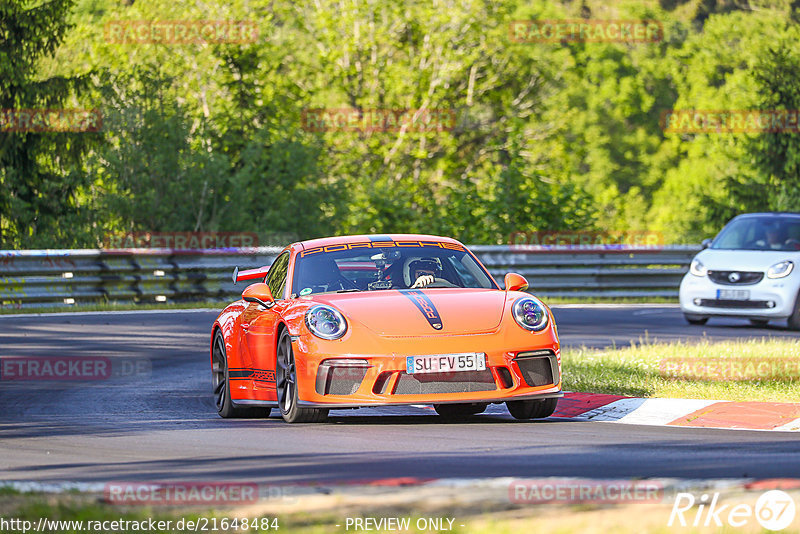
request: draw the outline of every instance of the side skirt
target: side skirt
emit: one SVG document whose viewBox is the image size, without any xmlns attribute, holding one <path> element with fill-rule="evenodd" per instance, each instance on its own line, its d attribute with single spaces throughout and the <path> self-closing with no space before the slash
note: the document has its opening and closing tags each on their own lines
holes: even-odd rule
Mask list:
<svg viewBox="0 0 800 534">
<path fill-rule="evenodd" d="M 263 407 L 278 408 L 278 403 L 273 401 L 253 400 L 246 399 L 238 400 L 233 400 L 232 398 L 232 402 L 235 407 L 243 406 L 244 407 Z"/>
</svg>

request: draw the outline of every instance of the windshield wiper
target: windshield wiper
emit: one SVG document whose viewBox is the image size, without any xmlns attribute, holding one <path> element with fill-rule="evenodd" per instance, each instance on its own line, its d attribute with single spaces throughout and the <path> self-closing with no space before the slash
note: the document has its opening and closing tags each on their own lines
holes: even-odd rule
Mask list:
<svg viewBox="0 0 800 534">
<path fill-rule="evenodd" d="M 344 289 L 335 291 L 335 293 L 341 293 L 358 292 L 362 291 L 362 290 L 354 288 L 349 288 L 351 289 Z"/>
</svg>

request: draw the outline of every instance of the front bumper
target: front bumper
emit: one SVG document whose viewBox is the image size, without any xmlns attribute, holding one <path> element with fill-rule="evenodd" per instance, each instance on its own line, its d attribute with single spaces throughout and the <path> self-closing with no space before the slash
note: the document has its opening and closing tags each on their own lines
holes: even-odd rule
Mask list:
<svg viewBox="0 0 800 534">
<path fill-rule="evenodd" d="M 682 313 L 704 316 L 728 316 L 779 319 L 789 317 L 793 311 L 798 292 L 798 285 L 792 276 L 782 279 L 771 279 L 765 278 L 756 284 L 722 285 L 711 281 L 708 276 L 698 277 L 687 272 L 681 283 L 679 296 Z M 744 300 L 718 298 L 718 290 L 745 290 L 749 292 L 749 298 Z"/>
<path fill-rule="evenodd" d="M 394 405 L 464 403 L 494 403 L 517 400 L 542 399 L 562 396 L 560 350 L 556 336 L 543 333 L 529 336 L 526 344 L 509 348 L 500 346 L 509 340 L 495 334 L 460 336 L 450 336 L 437 340 L 394 340 L 392 344 L 397 350 L 389 354 L 362 354 L 350 352 L 338 353 L 319 349 L 332 347 L 333 343 L 321 343 L 308 337 L 295 338 L 294 345 L 298 383 L 299 405 L 326 408 L 347 408 Z M 412 355 L 465 353 L 476 352 L 485 354 L 486 371 L 461 371 L 445 373 L 406 374 L 406 357 Z"/>
</svg>

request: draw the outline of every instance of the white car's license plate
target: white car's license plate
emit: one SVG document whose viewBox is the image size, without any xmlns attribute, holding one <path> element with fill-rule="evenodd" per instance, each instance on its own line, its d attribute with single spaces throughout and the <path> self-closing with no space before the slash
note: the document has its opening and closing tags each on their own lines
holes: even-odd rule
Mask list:
<svg viewBox="0 0 800 534">
<path fill-rule="evenodd" d="M 407 370 L 407 374 L 438 373 L 461 371 L 481 371 L 486 369 L 485 355 L 482 353 L 458 353 L 456 354 L 449 354 L 418 356 L 409 356 L 406 358 Z"/>
<path fill-rule="evenodd" d="M 717 299 L 726 300 L 749 300 L 750 296 L 750 290 L 737 290 L 717 289 Z"/>
</svg>

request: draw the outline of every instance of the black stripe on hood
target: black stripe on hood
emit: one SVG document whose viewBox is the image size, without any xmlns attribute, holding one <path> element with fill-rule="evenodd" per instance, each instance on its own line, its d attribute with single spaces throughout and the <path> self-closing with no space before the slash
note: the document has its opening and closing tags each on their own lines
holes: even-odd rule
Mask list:
<svg viewBox="0 0 800 534">
<path fill-rule="evenodd" d="M 420 290 L 400 290 L 400 293 L 410 300 L 411 300 L 433 328 L 440 331 L 443 327 L 441 316 L 430 298 Z"/>
</svg>

